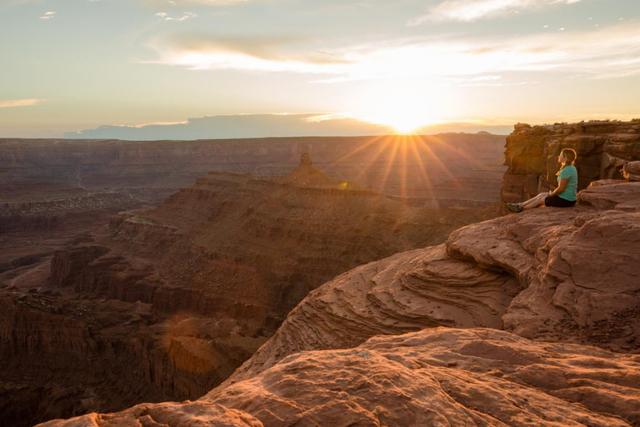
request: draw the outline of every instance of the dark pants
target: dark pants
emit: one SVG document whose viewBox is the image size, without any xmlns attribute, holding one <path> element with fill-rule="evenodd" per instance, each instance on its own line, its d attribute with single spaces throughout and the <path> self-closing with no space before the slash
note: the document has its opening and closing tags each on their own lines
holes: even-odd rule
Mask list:
<svg viewBox="0 0 640 427">
<path fill-rule="evenodd" d="M 559 207 L 563 208 L 567 207 L 571 207 L 575 206 L 576 202 L 577 201 L 569 201 L 558 196 L 559 195 L 555 195 L 553 196 L 549 196 L 545 198 L 545 206 L 552 207 Z"/>
</svg>

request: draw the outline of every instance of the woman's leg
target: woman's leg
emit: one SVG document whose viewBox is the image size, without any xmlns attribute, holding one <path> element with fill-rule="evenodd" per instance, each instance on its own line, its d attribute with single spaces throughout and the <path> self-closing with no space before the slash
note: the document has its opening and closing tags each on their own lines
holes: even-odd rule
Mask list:
<svg viewBox="0 0 640 427">
<path fill-rule="evenodd" d="M 543 192 L 545 193 L 541 193 L 534 197 L 524 202 L 520 203 L 520 206 L 524 209 L 530 209 L 539 207 L 544 206 L 545 202 L 544 204 L 545 199 L 548 195 L 548 192 Z"/>
</svg>

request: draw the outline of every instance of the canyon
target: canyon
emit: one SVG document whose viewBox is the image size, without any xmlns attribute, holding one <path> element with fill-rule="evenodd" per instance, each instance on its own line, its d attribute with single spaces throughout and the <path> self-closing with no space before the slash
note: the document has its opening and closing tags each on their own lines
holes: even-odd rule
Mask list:
<svg viewBox="0 0 640 427">
<path fill-rule="evenodd" d="M 298 166 L 287 169 L 287 163 L 254 161 L 240 148 L 227 145 L 238 153 L 199 165 L 203 153 L 188 149 L 194 145 L 185 141 L 185 157 L 137 150 L 134 154 L 104 154 L 101 143 L 29 142 L 45 152 L 32 151 L 5 153 L 0 243 L 3 249 L 0 295 L 6 308 L 0 319 L 1 358 L 4 362 L 0 383 L 2 421 L 18 426 L 90 412 L 119 410 L 136 403 L 198 398 L 226 378 L 274 332 L 289 311 L 312 289 L 343 271 L 403 250 L 441 242 L 450 231 L 462 225 L 494 216 L 498 188 L 492 175 L 498 160 L 486 160 L 489 186 L 471 200 L 444 198 L 442 205 L 417 198 L 384 195 L 358 182 L 326 174 L 305 155 L 308 144 L 286 146 L 285 155 L 302 153 Z M 390 157 L 395 150 L 428 150 L 414 140 L 401 139 L 384 143 L 380 161 L 389 164 L 389 182 L 400 180 L 400 160 Z M 479 145 L 477 158 L 492 159 L 502 142 Z M 355 168 L 361 158 L 340 164 Z M 183 188 L 173 189 L 196 175 L 200 175 Z M 126 148 L 142 143 L 114 142 Z M 201 171 L 222 164 L 221 171 Z M 239 167 L 232 155 L 246 162 Z M 260 167 L 268 167 L 268 174 L 260 174 Z M 322 143 L 311 149 L 321 153 Z M 482 167 L 469 173 L 484 174 Z"/>
<path fill-rule="evenodd" d="M 317 166 L 330 176 L 358 183 L 365 187 L 390 196 L 415 199 L 415 203 L 450 206 L 473 205 L 492 203 L 500 199 L 494 188 L 499 185 L 504 172 L 503 159 L 504 136 L 483 133 L 473 134 L 451 133 L 427 136 L 316 137 L 178 141 L 64 140 L 47 139 L 39 140 L 0 139 L 0 201 L 9 200 L 28 186 L 34 191 L 43 184 L 90 190 L 135 190 L 159 201 L 173 192 L 190 185 L 197 179 L 211 171 L 241 173 L 267 177 L 285 175 L 295 168 L 302 153 L 309 152 Z"/>
<path fill-rule="evenodd" d="M 72 419 L 47 421 L 46 426 L 185 425 L 559 425 L 638 425 L 640 421 L 640 271 L 640 183 L 619 180 L 618 167 L 640 157 L 640 122 L 632 121 L 533 126 L 519 124 L 507 139 L 502 198 L 507 201 L 521 200 L 550 186 L 555 178 L 555 157 L 566 145 L 578 149 L 581 193 L 575 209 L 546 208 L 498 217 L 495 208 L 432 208 L 429 201 L 398 194 L 391 198 L 340 175 L 325 174 L 305 155 L 294 171 L 277 177 L 211 171 L 155 207 L 127 210 L 111 217 L 109 225 L 76 237 L 46 260 L 23 269 L 3 291 L 9 315 L 4 317 L 0 338 L 11 353 L 13 379 L 3 373 L 4 395 L 29 407 L 40 393 L 40 420 L 91 412 Z M 23 374 L 48 377 L 39 391 Z M 68 358 L 77 366 L 76 375 L 64 366 Z M 16 421 L 29 415 L 3 412 Z"/>
</svg>

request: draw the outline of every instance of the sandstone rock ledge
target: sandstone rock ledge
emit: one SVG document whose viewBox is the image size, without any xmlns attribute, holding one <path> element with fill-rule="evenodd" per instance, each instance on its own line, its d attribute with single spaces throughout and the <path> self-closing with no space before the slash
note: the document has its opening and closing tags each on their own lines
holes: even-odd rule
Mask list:
<svg viewBox="0 0 640 427">
<path fill-rule="evenodd" d="M 564 425 L 619 426 L 637 425 L 640 421 L 640 356 L 622 355 L 587 346 L 535 342 L 503 331 L 482 328 L 458 329 L 438 327 L 402 335 L 374 337 L 358 347 L 344 350 L 310 351 L 291 355 L 253 378 L 216 390 L 197 402 L 144 404 L 116 414 L 104 415 L 91 414 L 66 421 L 52 421 L 43 426 L 85 427 L 126 425 L 137 426 L 251 426 L 255 425 L 278 426 L 366 426 L 385 425 L 406 426 L 483 425 L 499 426 L 514 425 Z"/>
<path fill-rule="evenodd" d="M 140 405 L 116 414 L 92 414 L 66 421 L 52 421 L 46 426 L 176 425 L 265 425 L 269 426 L 312 425 L 580 425 L 597 426 L 640 425 L 640 263 L 640 183 L 600 183 L 580 192 L 580 204 L 574 209 L 544 208 L 470 225 L 451 234 L 446 244 L 402 253 L 350 270 L 312 292 L 294 309 L 274 336 L 224 383 L 198 401 L 179 404 Z"/>
<path fill-rule="evenodd" d="M 640 352 L 640 182 L 592 186 L 580 193 L 580 206 L 570 209 L 543 208 L 516 215 L 510 215 L 464 227 L 451 234 L 446 244 L 397 254 L 387 259 L 362 266 L 341 275 L 309 294 L 289 315 L 274 336 L 231 376 L 227 383 L 250 378 L 290 354 L 307 350 L 355 347 L 374 335 L 398 334 L 433 326 L 488 327 L 509 330 L 528 338 L 595 345 L 619 352 Z"/>
</svg>

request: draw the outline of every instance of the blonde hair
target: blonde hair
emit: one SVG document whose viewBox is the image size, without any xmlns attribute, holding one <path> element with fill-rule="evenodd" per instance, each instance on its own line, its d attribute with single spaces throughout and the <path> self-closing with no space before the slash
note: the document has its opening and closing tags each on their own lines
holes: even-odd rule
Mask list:
<svg viewBox="0 0 640 427">
<path fill-rule="evenodd" d="M 560 172 L 568 165 L 574 165 L 577 158 L 577 153 L 574 149 L 570 148 L 563 148 L 559 154 L 563 155 L 566 160 L 566 162 L 562 164 L 562 166 L 558 172 L 557 171 L 556 176 L 559 176 Z"/>
</svg>

